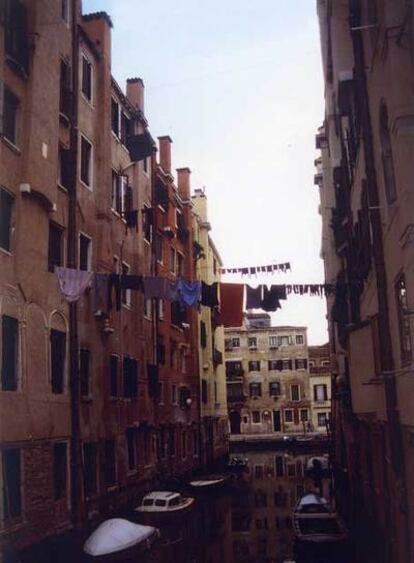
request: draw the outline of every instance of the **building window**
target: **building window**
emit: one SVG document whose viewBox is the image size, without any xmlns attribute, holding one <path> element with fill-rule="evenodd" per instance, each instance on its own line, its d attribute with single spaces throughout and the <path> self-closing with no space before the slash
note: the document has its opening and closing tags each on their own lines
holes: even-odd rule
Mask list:
<svg viewBox="0 0 414 563">
<path fill-rule="evenodd" d="M 260 411 L 252 411 L 252 422 L 255 423 L 260 423 Z"/>
<path fill-rule="evenodd" d="M 281 346 L 287 346 L 291 344 L 292 343 L 292 339 L 291 336 L 278 336 L 278 345 Z"/>
<path fill-rule="evenodd" d="M 84 348 L 79 350 L 79 366 L 80 386 L 81 396 L 85 397 L 89 397 L 91 393 L 90 382 L 90 350 Z"/>
<path fill-rule="evenodd" d="M 70 12 L 69 11 L 69 4 L 70 6 L 69 0 L 61 0 L 61 17 L 64 22 L 68 25 L 69 25 Z"/>
<path fill-rule="evenodd" d="M 322 402 L 327 400 L 328 398 L 327 389 L 327 385 L 325 384 L 318 384 L 313 386 L 314 396 L 314 401 L 318 402 Z"/>
<path fill-rule="evenodd" d="M 239 348 L 240 346 L 240 338 L 236 337 L 231 339 L 231 344 L 232 348 Z"/>
<path fill-rule="evenodd" d="M 53 445 L 53 473 L 54 495 L 54 500 L 59 500 L 67 496 L 67 444 L 64 442 L 58 442 Z"/>
<path fill-rule="evenodd" d="M 143 169 L 144 173 L 148 174 L 149 172 L 149 165 L 150 161 L 149 157 L 147 157 L 143 159 Z"/>
<path fill-rule="evenodd" d="M 92 240 L 86 235 L 80 232 L 79 237 L 79 270 L 92 271 Z"/>
<path fill-rule="evenodd" d="M 67 190 L 71 187 L 71 172 L 70 151 L 59 144 L 58 153 L 58 185 L 63 188 Z"/>
<path fill-rule="evenodd" d="M 172 404 L 176 405 L 178 401 L 177 396 L 177 386 L 174 384 L 172 384 L 171 389 L 171 396 Z"/>
<path fill-rule="evenodd" d="M 299 401 L 300 399 L 300 386 L 298 385 L 292 385 L 290 386 L 291 394 L 291 400 L 294 401 Z"/>
<path fill-rule="evenodd" d="M 151 208 L 144 206 L 142 213 L 143 232 L 144 240 L 151 244 L 152 239 L 153 217 L 153 211 Z M 162 237 L 161 239 L 161 256 L 162 258 Z M 161 235 L 156 235 L 159 236 Z"/>
<path fill-rule="evenodd" d="M 412 357 L 412 349 L 411 338 L 410 321 L 407 297 L 407 292 L 405 280 L 405 275 L 401 275 L 398 279 L 395 285 L 395 292 L 396 298 L 399 327 L 401 358 L 402 363 L 407 363 L 411 361 Z"/>
<path fill-rule="evenodd" d="M 130 132 L 130 127 L 131 123 L 129 118 L 128 117 L 125 113 L 121 111 L 120 128 L 120 139 L 122 143 L 122 144 L 126 145 Z"/>
<path fill-rule="evenodd" d="M 60 88 L 59 109 L 60 113 L 67 117 L 70 117 L 71 111 L 71 67 L 65 60 L 61 59 L 60 64 Z"/>
<path fill-rule="evenodd" d="M 301 409 L 300 412 L 300 420 L 303 422 L 307 422 L 308 420 L 308 409 Z"/>
<path fill-rule="evenodd" d="M 64 392 L 64 382 L 66 350 L 66 333 L 58 330 L 52 329 L 50 333 L 51 351 L 51 381 L 52 393 L 61 394 Z"/>
<path fill-rule="evenodd" d="M 187 433 L 184 429 L 182 432 L 182 457 L 183 459 L 186 458 L 187 454 Z"/>
<path fill-rule="evenodd" d="M 286 423 L 292 423 L 293 421 L 293 410 L 289 409 L 285 409 L 284 412 L 284 418 Z"/>
<path fill-rule="evenodd" d="M 273 360 L 269 360 L 268 363 L 268 369 L 269 371 L 278 370 L 278 365 L 280 362 L 281 361 Z"/>
<path fill-rule="evenodd" d="M 262 383 L 250 383 L 249 387 L 250 391 L 250 396 L 253 397 L 259 397 L 262 395 L 261 384 Z"/>
<path fill-rule="evenodd" d="M 276 477 L 283 477 L 284 475 L 284 457 L 279 455 L 275 456 L 275 471 Z"/>
<path fill-rule="evenodd" d="M 272 396 L 278 396 L 281 394 L 281 390 L 280 383 L 281 382 L 275 381 L 269 383 L 269 395 Z"/>
<path fill-rule="evenodd" d="M 9 316 L 3 315 L 2 320 L 2 355 L 1 378 L 1 389 L 4 391 L 16 391 L 18 387 L 18 361 L 19 353 L 18 320 Z"/>
<path fill-rule="evenodd" d="M 124 397 L 131 398 L 137 397 L 138 391 L 138 363 L 136 359 L 126 356 L 125 355 L 123 362 L 123 369 L 124 391 Z"/>
<path fill-rule="evenodd" d="M 282 370 L 292 370 L 292 360 L 287 359 L 283 359 L 282 362 Z"/>
<path fill-rule="evenodd" d="M 90 102 L 92 101 L 92 78 L 93 80 L 92 71 L 92 64 L 84 54 L 82 54 L 82 75 L 81 86 L 82 92 L 86 99 Z"/>
<path fill-rule="evenodd" d="M 151 319 L 152 317 L 152 299 L 150 298 L 146 298 L 145 301 L 145 308 L 144 315 L 147 319 Z"/>
<path fill-rule="evenodd" d="M 27 11 L 21 0 L 13 0 L 6 2 L 2 2 L 2 14 L 4 30 L 4 45 L 6 54 L 19 66 L 23 68 L 27 73 L 28 69 L 28 43 L 27 20 Z"/>
<path fill-rule="evenodd" d="M 158 262 L 163 263 L 163 238 L 158 232 L 155 236 L 155 248 L 156 258 Z"/>
<path fill-rule="evenodd" d="M 55 223 L 51 222 L 49 224 L 49 231 L 48 254 L 48 272 L 54 272 L 55 266 L 63 266 L 63 229 Z"/>
<path fill-rule="evenodd" d="M 85 497 L 89 497 L 97 493 L 98 488 L 97 477 L 97 443 L 85 443 L 83 447 L 84 467 L 84 489 Z"/>
<path fill-rule="evenodd" d="M 172 246 L 170 249 L 170 271 L 173 273 L 175 273 L 176 269 L 176 252 L 174 248 Z"/>
<path fill-rule="evenodd" d="M 3 90 L 3 108 L 2 124 L 0 121 L 1 130 L 1 134 L 8 140 L 15 145 L 17 145 L 17 129 L 19 106 L 19 100 L 7 86 L 0 82 L 0 94 L 2 93 L 1 90 Z"/>
<path fill-rule="evenodd" d="M 318 427 L 326 427 L 327 415 L 326 413 L 318 413 L 317 416 L 317 421 Z"/>
<path fill-rule="evenodd" d="M 257 347 L 257 338 L 255 337 L 248 337 L 248 347 L 252 349 L 256 349 Z"/>
<path fill-rule="evenodd" d="M 126 431 L 127 454 L 128 460 L 128 471 L 132 471 L 136 470 L 137 466 L 137 450 L 136 446 L 137 432 L 135 428 L 127 428 Z"/>
<path fill-rule="evenodd" d="M 303 345 L 304 343 L 304 336 L 300 334 L 301 335 L 296 335 L 295 340 L 296 340 L 296 344 L 299 345 Z"/>
<path fill-rule="evenodd" d="M 112 99 L 111 102 L 111 124 L 113 133 L 118 137 L 119 135 L 120 124 L 119 121 L 119 106 L 118 102 L 114 99 Z"/>
<path fill-rule="evenodd" d="M 272 348 L 277 348 L 278 344 L 278 337 L 274 335 L 270 335 L 272 336 L 269 336 L 269 347 Z"/>
<path fill-rule="evenodd" d="M 157 302 L 158 302 L 158 316 L 159 320 L 163 320 L 164 318 L 164 300 L 160 298 Z"/>
<path fill-rule="evenodd" d="M 125 289 L 121 284 L 121 301 L 122 305 L 128 308 L 131 307 L 131 289 Z M 124 276 L 128 276 L 130 272 L 131 269 L 129 265 L 123 262 L 122 263 L 121 267 L 122 271 L 122 275 Z"/>
<path fill-rule="evenodd" d="M 116 481 L 116 458 L 115 439 L 105 440 L 104 447 L 104 469 L 105 483 L 106 487 L 110 487 L 115 485 Z"/>
<path fill-rule="evenodd" d="M 249 372 L 254 371 L 260 371 L 260 361 L 250 361 L 248 362 Z"/>
<path fill-rule="evenodd" d="M 4 189 L 0 187 L 0 247 L 7 251 L 11 251 L 11 223 L 12 209 L 14 198 L 9 192 Z"/>
<path fill-rule="evenodd" d="M 112 209 L 116 212 L 123 217 L 127 209 L 128 189 L 128 180 L 126 176 L 119 175 L 114 171 L 112 171 Z"/>
<path fill-rule="evenodd" d="M 307 369 L 307 359 L 301 358 L 299 358 L 295 360 L 295 367 L 297 370 L 306 369 Z"/>
<path fill-rule="evenodd" d="M 183 322 L 185 322 L 186 316 L 186 310 L 182 308 L 181 304 L 177 301 L 173 301 L 172 303 L 171 301 L 171 324 L 177 327 L 181 327 Z"/>
<path fill-rule="evenodd" d="M 80 167 L 80 174 L 81 180 L 86 186 L 90 188 L 92 187 L 93 157 L 93 153 L 92 144 L 81 134 L 81 144 Z"/>
<path fill-rule="evenodd" d="M 22 511 L 21 484 L 21 450 L 18 448 L 11 448 L 2 451 L 2 473 L 3 481 L 2 485 L 3 493 L 3 517 L 6 521 L 20 516 Z"/>
<path fill-rule="evenodd" d="M 119 360 L 118 356 L 114 354 L 110 356 L 110 363 L 109 367 L 110 375 L 110 397 L 118 397 L 118 366 Z"/>
<path fill-rule="evenodd" d="M 396 187 L 392 147 L 391 137 L 389 129 L 388 116 L 388 112 L 384 102 L 380 109 L 380 137 L 382 157 L 383 172 L 386 197 L 388 205 L 391 205 L 395 201 L 397 196 L 396 191 Z"/>
</svg>

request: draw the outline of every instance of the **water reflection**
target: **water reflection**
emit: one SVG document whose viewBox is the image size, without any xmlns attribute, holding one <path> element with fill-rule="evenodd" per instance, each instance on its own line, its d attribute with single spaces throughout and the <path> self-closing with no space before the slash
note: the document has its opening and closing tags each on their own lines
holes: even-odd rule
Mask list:
<svg viewBox="0 0 414 563">
<path fill-rule="evenodd" d="M 292 527 L 292 510 L 297 500 L 307 490 L 313 487 L 313 481 L 305 475 L 306 463 L 314 454 L 299 454 L 287 451 L 246 452 L 249 461 L 246 472 L 225 492 L 205 494 L 198 498 L 194 510 L 179 521 L 177 520 L 161 527 L 162 537 L 160 544 L 150 555 L 148 560 L 154 562 L 167 561 L 173 563 L 281 563 L 294 559 L 294 539 Z M 325 497 L 329 492 L 329 482 L 324 478 L 323 487 Z"/>
</svg>

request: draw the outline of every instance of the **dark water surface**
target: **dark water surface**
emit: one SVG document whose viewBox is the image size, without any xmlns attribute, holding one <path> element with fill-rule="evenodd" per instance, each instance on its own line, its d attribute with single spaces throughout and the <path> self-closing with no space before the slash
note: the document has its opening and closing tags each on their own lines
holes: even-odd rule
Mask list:
<svg viewBox="0 0 414 563">
<path fill-rule="evenodd" d="M 314 487 L 313 481 L 305 475 L 306 462 L 313 454 L 300 454 L 289 451 L 256 451 L 242 454 L 248 458 L 248 469 L 242 477 L 225 491 L 205 493 L 196 497 L 196 505 L 191 512 L 172 523 L 161 526 L 161 540 L 144 559 L 148 562 L 155 563 L 167 561 L 173 563 L 279 563 L 294 561 L 294 540 L 292 528 L 292 510 L 297 500 L 306 491 Z M 302 560 L 331 562 L 351 560 L 334 555 L 327 558 L 307 558 Z M 328 498 L 330 487 L 329 479 L 323 479 L 323 495 Z"/>
</svg>

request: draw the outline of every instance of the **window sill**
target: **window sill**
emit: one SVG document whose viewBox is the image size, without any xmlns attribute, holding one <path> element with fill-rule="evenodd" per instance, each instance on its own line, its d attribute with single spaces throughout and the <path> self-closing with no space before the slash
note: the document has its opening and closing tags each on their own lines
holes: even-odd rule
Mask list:
<svg viewBox="0 0 414 563">
<path fill-rule="evenodd" d="M 60 183 L 58 181 L 57 185 L 58 189 L 65 193 L 66 194 L 70 193 L 69 192 L 68 188 L 67 188 Z"/>
<path fill-rule="evenodd" d="M 83 185 L 88 191 L 93 192 L 93 186 L 91 185 L 86 184 L 81 178 L 79 180 L 81 185 Z"/>
<path fill-rule="evenodd" d="M 131 310 L 132 308 L 132 304 L 126 303 L 122 303 L 121 305 L 123 309 L 127 310 Z"/>
<path fill-rule="evenodd" d="M 112 207 L 111 206 L 111 210 L 112 214 L 120 220 L 126 225 L 127 221 L 123 218 L 121 213 Z"/>
<path fill-rule="evenodd" d="M 69 128 L 70 124 L 70 120 L 68 116 L 64 113 L 63 112 L 59 112 L 59 120 L 62 125 L 63 125 L 67 128 Z"/>
<path fill-rule="evenodd" d="M 0 252 L 3 253 L 8 256 L 12 256 L 12 252 L 8 250 L 3 248 L 0 245 Z"/>
<path fill-rule="evenodd" d="M 20 156 L 21 155 L 21 151 L 18 146 L 16 146 L 13 142 L 3 135 L 0 135 L 0 139 L 11 151 Z"/>
</svg>

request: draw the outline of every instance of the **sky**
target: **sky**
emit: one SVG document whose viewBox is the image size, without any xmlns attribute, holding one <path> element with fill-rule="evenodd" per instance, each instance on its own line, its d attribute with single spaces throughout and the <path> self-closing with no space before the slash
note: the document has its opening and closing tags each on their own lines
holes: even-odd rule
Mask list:
<svg viewBox="0 0 414 563">
<path fill-rule="evenodd" d="M 254 277 L 227 275 L 221 281 L 247 283 L 253 287 L 260 283 L 323 283 L 323 264 L 320 259 L 321 221 L 318 211 L 319 199 L 318 188 L 313 185 L 316 129 L 323 121 L 323 86 L 318 25 L 315 0 L 154 0 L 83 0 L 83 13 L 105 11 L 111 16 L 114 26 L 112 38 L 112 74 L 124 90 L 126 78 L 140 76 L 145 82 L 145 112 L 152 136 L 170 135 L 173 140 L 172 150 L 173 168 L 190 167 L 192 188 L 204 188 L 208 199 L 211 233 L 226 268 L 290 262 L 292 273 Z M 272 317 L 273 324 L 307 326 L 309 344 L 321 344 L 327 341 L 325 300 L 318 297 L 289 297 Z"/>
</svg>

